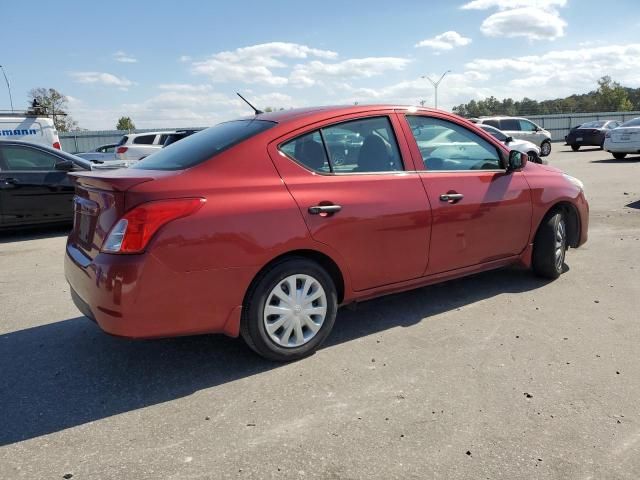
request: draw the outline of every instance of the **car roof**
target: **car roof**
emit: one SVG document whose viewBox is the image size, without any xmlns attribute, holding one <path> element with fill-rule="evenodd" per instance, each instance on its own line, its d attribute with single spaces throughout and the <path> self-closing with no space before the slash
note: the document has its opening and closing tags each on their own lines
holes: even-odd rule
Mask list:
<svg viewBox="0 0 640 480">
<path fill-rule="evenodd" d="M 490 119 L 494 120 L 509 119 L 516 119 L 529 120 L 528 118 L 517 116 L 483 116 L 478 118 L 481 120 L 485 120 Z"/>
<path fill-rule="evenodd" d="M 294 121 L 299 121 L 304 120 L 310 123 L 317 120 L 329 119 L 334 117 L 352 114 L 366 113 L 379 111 L 398 110 L 408 111 L 411 113 L 436 113 L 447 116 L 456 116 L 451 113 L 417 106 L 390 104 L 367 104 L 363 105 L 335 105 L 299 108 L 261 113 L 257 115 L 243 117 L 234 120 L 246 120 L 255 119 L 275 122 L 279 124 L 285 124 Z"/>
<path fill-rule="evenodd" d="M 177 132 L 174 130 L 166 130 L 164 131 L 152 131 L 148 132 L 128 133 L 127 133 L 122 136 L 134 137 L 144 135 L 149 135 L 168 134 L 172 134 Z"/>
</svg>

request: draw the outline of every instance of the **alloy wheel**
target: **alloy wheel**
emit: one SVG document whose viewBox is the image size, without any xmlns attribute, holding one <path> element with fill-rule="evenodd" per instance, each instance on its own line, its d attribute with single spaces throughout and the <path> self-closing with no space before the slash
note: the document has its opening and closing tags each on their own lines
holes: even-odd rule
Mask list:
<svg viewBox="0 0 640 480">
<path fill-rule="evenodd" d="M 557 223 L 555 235 L 555 265 L 557 270 L 561 272 L 564 261 L 566 250 L 566 226 L 564 220 L 560 219 Z"/>
</svg>

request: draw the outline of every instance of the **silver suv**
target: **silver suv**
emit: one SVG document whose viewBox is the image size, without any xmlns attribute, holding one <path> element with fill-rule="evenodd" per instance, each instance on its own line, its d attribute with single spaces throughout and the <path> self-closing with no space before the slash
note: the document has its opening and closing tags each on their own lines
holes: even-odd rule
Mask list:
<svg viewBox="0 0 640 480">
<path fill-rule="evenodd" d="M 493 117 L 483 117 L 471 120 L 480 124 L 490 125 L 497 128 L 507 135 L 519 140 L 523 140 L 536 144 L 540 149 L 540 157 L 548 156 L 551 152 L 551 135 L 549 132 L 528 119 L 520 117 L 495 116 Z"/>
</svg>

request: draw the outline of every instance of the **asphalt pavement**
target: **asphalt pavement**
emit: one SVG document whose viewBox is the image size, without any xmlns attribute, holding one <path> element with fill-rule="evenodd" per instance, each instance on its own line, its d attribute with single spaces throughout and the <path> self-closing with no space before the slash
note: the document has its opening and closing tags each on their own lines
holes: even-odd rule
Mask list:
<svg viewBox="0 0 640 480">
<path fill-rule="evenodd" d="M 70 299 L 63 273 L 64 230 L 0 234 L 0 478 L 49 479 L 294 479 L 639 479 L 640 471 L 640 155 L 619 161 L 597 148 L 575 152 L 557 143 L 548 162 L 583 180 L 592 211 L 588 244 L 567 254 L 568 271 L 553 283 L 537 279 L 530 272 L 514 269 L 496 271 L 363 303 L 356 310 L 342 309 L 327 344 L 314 356 L 292 364 L 273 364 L 254 355 L 240 340 L 215 335 L 151 341 L 131 341 L 109 337 L 79 314 Z"/>
</svg>

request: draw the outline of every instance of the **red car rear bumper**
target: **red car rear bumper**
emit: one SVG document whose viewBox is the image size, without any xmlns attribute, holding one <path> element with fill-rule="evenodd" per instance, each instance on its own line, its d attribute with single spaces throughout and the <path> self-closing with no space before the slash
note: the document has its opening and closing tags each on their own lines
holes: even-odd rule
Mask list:
<svg viewBox="0 0 640 480">
<path fill-rule="evenodd" d="M 238 336 L 241 307 L 246 287 L 256 273 L 253 268 L 235 268 L 186 272 L 178 272 L 169 268 L 152 254 L 130 255 L 99 254 L 92 260 L 71 245 L 67 245 L 65 260 L 65 275 L 71 287 L 73 300 L 82 313 L 94 320 L 104 331 L 113 335 L 134 338 L 166 337 L 204 333 L 224 333 L 231 336 Z"/>
</svg>

